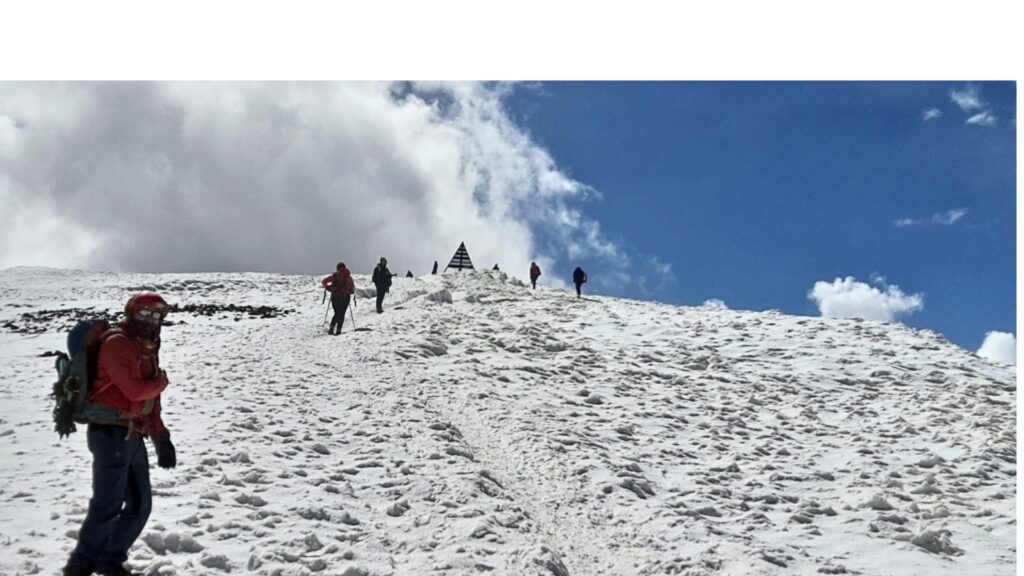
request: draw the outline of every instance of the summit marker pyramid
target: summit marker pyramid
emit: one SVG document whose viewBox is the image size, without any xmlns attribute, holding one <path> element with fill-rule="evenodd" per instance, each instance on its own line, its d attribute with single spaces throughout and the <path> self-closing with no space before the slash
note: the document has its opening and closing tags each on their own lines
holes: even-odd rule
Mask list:
<svg viewBox="0 0 1024 576">
<path fill-rule="evenodd" d="M 464 242 L 461 242 L 453 257 L 445 269 L 453 268 L 460 271 L 464 269 L 474 270 L 474 268 Z"/>
</svg>

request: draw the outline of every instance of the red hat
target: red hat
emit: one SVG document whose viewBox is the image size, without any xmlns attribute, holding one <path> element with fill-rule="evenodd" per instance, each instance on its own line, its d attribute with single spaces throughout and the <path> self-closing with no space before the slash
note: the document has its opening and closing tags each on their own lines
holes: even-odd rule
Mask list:
<svg viewBox="0 0 1024 576">
<path fill-rule="evenodd" d="M 127 317 L 131 318 L 138 309 L 153 309 L 160 310 L 163 315 L 168 311 L 169 306 L 163 298 L 154 292 L 144 292 L 132 296 L 125 305 L 124 311 Z"/>
</svg>

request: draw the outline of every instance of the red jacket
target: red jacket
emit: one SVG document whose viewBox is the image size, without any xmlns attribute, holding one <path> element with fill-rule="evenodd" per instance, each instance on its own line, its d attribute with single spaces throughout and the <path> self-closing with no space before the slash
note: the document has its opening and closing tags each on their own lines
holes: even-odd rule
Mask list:
<svg viewBox="0 0 1024 576">
<path fill-rule="evenodd" d="M 322 284 L 325 289 L 329 290 L 332 294 L 349 295 L 353 294 L 355 290 L 354 282 L 350 272 L 346 267 L 329 276 L 322 280 Z"/>
<path fill-rule="evenodd" d="M 530 271 L 530 275 L 531 279 L 534 279 L 540 276 L 541 276 L 541 271 L 538 265 L 535 264 L 531 266 Z"/>
<path fill-rule="evenodd" d="M 121 331 L 106 338 L 101 346 L 98 361 L 96 378 L 87 402 L 119 409 L 125 425 L 156 438 L 169 434 L 160 417 L 160 394 L 168 384 L 166 374 L 159 367 L 158 349 L 159 341 L 148 347 L 143 338 L 131 335 L 130 329 L 122 323 Z"/>
</svg>

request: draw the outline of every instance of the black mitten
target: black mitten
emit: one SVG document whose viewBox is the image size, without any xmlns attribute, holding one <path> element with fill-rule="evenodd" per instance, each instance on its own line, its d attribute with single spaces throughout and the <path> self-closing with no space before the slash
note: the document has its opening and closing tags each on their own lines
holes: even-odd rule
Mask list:
<svg viewBox="0 0 1024 576">
<path fill-rule="evenodd" d="M 154 440 L 154 446 L 158 460 L 158 466 L 162 468 L 174 468 L 176 465 L 176 452 L 169 435 L 164 437 Z"/>
</svg>

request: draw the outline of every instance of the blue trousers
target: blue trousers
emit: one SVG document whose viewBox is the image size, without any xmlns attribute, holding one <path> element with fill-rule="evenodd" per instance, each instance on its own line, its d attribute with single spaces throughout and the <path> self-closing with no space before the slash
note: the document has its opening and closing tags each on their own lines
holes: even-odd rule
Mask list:
<svg viewBox="0 0 1024 576">
<path fill-rule="evenodd" d="M 127 559 L 127 552 L 141 533 L 148 519 L 152 505 L 147 451 L 142 437 L 137 431 L 126 439 L 127 428 L 122 426 L 89 424 L 87 434 L 88 447 L 93 456 L 92 496 L 86 516 L 79 532 L 77 545 L 67 564 L 90 569 L 123 564 Z"/>
</svg>

